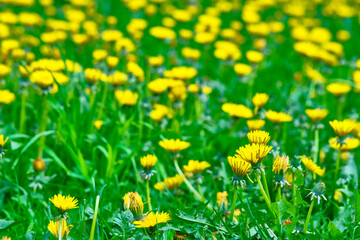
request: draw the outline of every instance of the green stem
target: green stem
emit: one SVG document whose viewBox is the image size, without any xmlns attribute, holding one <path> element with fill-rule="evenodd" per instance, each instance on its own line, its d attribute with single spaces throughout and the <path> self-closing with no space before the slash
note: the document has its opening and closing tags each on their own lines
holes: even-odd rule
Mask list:
<svg viewBox="0 0 360 240">
<path fill-rule="evenodd" d="M 148 204 L 149 211 L 152 211 L 151 201 L 150 194 L 149 182 L 151 181 L 147 180 L 146 181 L 146 192 Z"/>
<path fill-rule="evenodd" d="M 205 198 L 202 192 L 201 187 L 199 183 L 197 183 L 197 188 L 202 200 L 202 202 L 205 202 Z"/>
<path fill-rule="evenodd" d="M 282 152 L 284 152 L 285 154 L 286 150 L 286 146 L 287 134 L 287 130 L 288 124 L 286 123 L 284 123 L 283 129 L 283 133 L 281 147 Z"/>
<path fill-rule="evenodd" d="M 234 193 L 233 198 L 231 209 L 230 217 L 230 221 L 233 221 L 233 218 L 236 204 L 237 198 L 237 189 L 234 189 Z"/>
<path fill-rule="evenodd" d="M 49 106 L 48 105 L 48 98 L 47 94 L 43 94 L 42 97 L 42 101 L 43 105 L 42 108 L 42 112 L 41 123 L 39 129 L 39 133 L 45 132 L 46 131 L 48 115 Z M 41 158 L 42 156 L 44 146 L 45 142 L 45 135 L 44 135 L 40 137 L 39 142 L 39 146 L 38 157 Z"/>
<path fill-rule="evenodd" d="M 341 121 L 342 119 L 342 108 L 343 102 L 340 98 L 337 103 L 337 120 Z"/>
<path fill-rule="evenodd" d="M 58 240 L 61 240 L 62 238 L 62 220 L 64 219 L 60 218 L 59 223 L 59 233 Z"/>
<path fill-rule="evenodd" d="M 25 133 L 25 129 L 26 115 L 26 92 L 25 92 L 26 90 L 24 89 L 21 95 L 21 104 L 20 117 L 20 121 L 19 132 L 21 133 Z"/>
<path fill-rule="evenodd" d="M 258 174 L 255 174 L 256 178 L 260 188 L 260 190 L 263 196 L 268 207 L 274 218 L 276 218 L 276 217 L 273 211 L 272 212 L 271 203 L 269 199 L 266 194 L 261 182 L 260 178 Z"/>
<path fill-rule="evenodd" d="M 96 224 L 98 211 L 99 206 L 100 196 L 98 195 L 97 194 L 95 207 L 94 214 L 92 224 L 90 235 L 90 236 L 89 240 L 93 240 L 95 231 Z"/>
<path fill-rule="evenodd" d="M 198 198 L 198 200 L 203 202 L 201 196 L 195 189 L 187 179 L 180 168 L 178 164 L 178 161 L 176 160 L 173 162 L 175 163 L 175 167 L 179 175 L 183 176 L 185 184 L 186 184 L 189 189 L 194 195 L 197 200 Z"/>
<path fill-rule="evenodd" d="M 308 212 L 304 226 L 304 233 L 306 233 L 308 228 L 308 226 L 310 219 L 312 211 L 314 205 L 315 199 L 312 200 L 309 210 L 308 211 Z"/>
<path fill-rule="evenodd" d="M 335 176 L 335 182 L 336 182 L 339 176 L 340 167 L 341 151 L 341 143 L 340 146 L 338 150 L 336 163 Z"/>
<path fill-rule="evenodd" d="M 281 191 L 281 187 L 279 185 L 278 190 L 278 201 L 280 201 L 282 197 Z"/>
<path fill-rule="evenodd" d="M 265 187 L 265 190 L 268 197 L 270 200 L 270 196 L 267 182 L 266 176 L 264 172 L 265 171 L 261 171 L 261 175 L 263 179 Z"/>
<path fill-rule="evenodd" d="M 97 120 L 101 120 L 104 108 L 105 108 L 105 103 L 108 91 L 109 83 L 104 83 L 105 85 L 103 89 L 102 99 L 101 103 L 101 107 L 100 108 L 97 116 Z"/>
<path fill-rule="evenodd" d="M 318 160 L 319 150 L 319 130 L 317 127 L 315 130 L 315 137 L 314 142 L 315 146 L 315 150 L 313 154 L 313 159 L 316 164 Z"/>
</svg>

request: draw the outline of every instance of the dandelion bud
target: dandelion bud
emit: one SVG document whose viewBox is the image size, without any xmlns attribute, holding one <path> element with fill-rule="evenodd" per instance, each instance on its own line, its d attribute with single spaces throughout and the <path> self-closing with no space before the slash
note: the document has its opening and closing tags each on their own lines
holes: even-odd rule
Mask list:
<svg viewBox="0 0 360 240">
<path fill-rule="evenodd" d="M 44 170 L 45 166 L 45 162 L 42 160 L 44 159 L 38 158 L 33 162 L 33 167 L 35 171 L 40 172 Z"/>
<path fill-rule="evenodd" d="M 123 198 L 124 202 L 124 208 L 131 211 L 136 219 L 138 219 L 142 217 L 144 208 L 144 204 L 140 196 L 137 192 L 130 192 L 126 194 L 125 194 Z"/>
</svg>

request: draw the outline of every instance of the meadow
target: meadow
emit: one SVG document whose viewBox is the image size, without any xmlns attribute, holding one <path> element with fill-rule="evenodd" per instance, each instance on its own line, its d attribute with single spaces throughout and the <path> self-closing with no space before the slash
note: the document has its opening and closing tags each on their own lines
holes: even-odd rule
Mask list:
<svg viewBox="0 0 360 240">
<path fill-rule="evenodd" d="M 126 239 L 311 239 L 360 239 L 359 151 L 360 135 L 360 0 L 58 0 L 0 0 L 0 240 L 87 239 L 91 240 Z"/>
</svg>

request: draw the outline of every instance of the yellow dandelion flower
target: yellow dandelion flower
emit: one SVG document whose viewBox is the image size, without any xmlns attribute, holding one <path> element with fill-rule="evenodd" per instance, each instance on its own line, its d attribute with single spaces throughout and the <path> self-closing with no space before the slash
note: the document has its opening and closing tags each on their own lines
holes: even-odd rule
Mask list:
<svg viewBox="0 0 360 240">
<path fill-rule="evenodd" d="M 141 157 L 140 160 L 142 166 L 144 170 L 151 170 L 155 165 L 158 159 L 157 158 L 155 155 L 148 154 L 148 155 Z"/>
<path fill-rule="evenodd" d="M 267 111 L 265 115 L 267 119 L 274 123 L 279 124 L 277 123 L 290 122 L 294 119 L 290 116 L 291 115 L 281 112 L 277 112 L 270 110 L 268 111 Z"/>
<path fill-rule="evenodd" d="M 10 92 L 9 90 L 0 90 L 0 104 L 9 104 L 15 100 L 15 94 Z"/>
<path fill-rule="evenodd" d="M 136 219 L 137 217 L 137 219 L 142 217 L 144 208 L 144 204 L 141 197 L 140 196 L 137 192 L 128 192 L 130 193 L 126 193 L 122 199 L 124 200 L 124 207 L 126 210 L 130 210 L 133 214 Z"/>
<path fill-rule="evenodd" d="M 236 152 L 242 159 L 250 163 L 254 167 L 259 167 L 259 165 L 261 162 L 266 156 L 270 151 L 272 148 L 273 147 L 264 145 L 256 144 L 249 144 L 244 147 L 240 147 Z"/>
<path fill-rule="evenodd" d="M 234 70 L 237 75 L 241 77 L 248 75 L 252 72 L 252 67 L 246 64 L 240 63 L 236 63 L 234 66 Z"/>
<path fill-rule="evenodd" d="M 50 221 L 47 227 L 50 232 L 57 238 L 59 237 L 60 223 L 61 220 L 61 237 L 67 237 L 70 231 L 70 228 L 74 226 L 70 225 L 67 225 L 67 224 L 66 220 L 62 218 L 60 221 Z"/>
<path fill-rule="evenodd" d="M 270 139 L 269 133 L 265 131 L 255 130 L 256 131 L 252 131 L 247 134 L 248 140 L 249 138 L 250 143 L 261 144 L 266 145 Z"/>
<path fill-rule="evenodd" d="M 267 103 L 269 99 L 269 95 L 265 93 L 256 93 L 254 97 L 252 99 L 252 103 L 254 104 L 255 108 L 255 114 L 259 108 L 260 109 Z"/>
<path fill-rule="evenodd" d="M 156 226 L 156 225 L 161 223 L 165 223 L 171 220 L 171 218 L 169 215 L 169 213 L 163 213 L 165 212 L 159 213 L 155 213 L 151 212 L 148 214 L 143 216 L 140 220 L 136 221 L 133 222 L 136 228 L 150 228 Z"/>
<path fill-rule="evenodd" d="M 330 112 L 326 109 L 323 109 L 318 108 L 314 109 L 306 109 L 305 112 L 308 117 L 313 121 L 311 122 L 318 122 L 325 118 L 328 114 Z"/>
<path fill-rule="evenodd" d="M 287 156 L 281 156 L 283 157 L 277 156 L 273 164 L 273 168 L 272 171 L 276 174 L 285 174 L 287 170 L 289 167 L 289 157 Z"/>
<path fill-rule="evenodd" d="M 246 52 L 246 57 L 250 62 L 254 64 L 258 63 L 263 60 L 264 57 L 262 53 L 257 51 L 251 50 L 250 50 Z"/>
<path fill-rule="evenodd" d="M 93 124 L 97 130 L 100 130 L 103 124 L 103 121 L 101 120 L 96 120 L 96 122 L 95 120 Z"/>
<path fill-rule="evenodd" d="M 238 156 L 228 156 L 228 162 L 231 167 L 234 174 L 239 177 L 242 177 L 249 173 L 249 172 L 251 169 L 251 164 Z"/>
<path fill-rule="evenodd" d="M 160 56 L 153 56 L 148 58 L 148 60 L 149 64 L 153 67 L 159 67 L 164 63 L 165 59 L 162 55 L 158 55 Z"/>
<path fill-rule="evenodd" d="M 301 160 L 305 166 L 309 171 L 313 173 L 314 179 L 316 178 L 316 175 L 323 176 L 325 172 L 325 168 L 322 168 L 312 161 L 309 157 L 303 156 L 302 155 Z"/>
<path fill-rule="evenodd" d="M 342 144 L 338 141 L 339 139 L 338 137 L 334 137 L 329 140 L 330 147 L 337 150 L 340 148 L 340 144 L 341 145 L 341 151 L 345 151 L 344 152 L 352 150 L 358 148 L 360 144 L 360 140 L 357 138 L 346 138 Z"/>
<path fill-rule="evenodd" d="M 334 200 L 340 203 L 342 202 L 343 196 L 342 192 L 340 190 L 336 189 L 334 195 Z"/>
<path fill-rule="evenodd" d="M 4 135 L 2 134 L 0 134 L 0 148 L 4 148 L 3 147 L 8 140 L 9 139 L 8 136 L 5 140 L 4 138 Z"/>
<path fill-rule="evenodd" d="M 189 147 L 190 145 L 190 143 L 185 141 L 181 141 L 180 139 L 166 139 L 164 140 L 159 142 L 159 145 L 164 149 L 169 152 L 174 153 L 176 153 Z"/>
<path fill-rule="evenodd" d="M 205 169 L 210 167 L 212 165 L 206 161 L 201 161 L 201 162 L 197 160 L 189 160 L 188 165 L 184 165 L 183 167 L 185 172 L 187 173 L 198 174 L 205 170 Z"/>
<path fill-rule="evenodd" d="M 217 204 L 219 207 L 223 205 L 224 204 L 225 206 L 229 205 L 227 197 L 228 197 L 228 193 L 225 191 L 223 192 L 218 192 L 217 195 Z"/>
<path fill-rule="evenodd" d="M 115 92 L 115 96 L 119 103 L 119 104 L 123 106 L 123 105 L 132 106 L 136 104 L 138 99 L 138 93 L 135 93 L 129 90 L 123 90 L 125 91 L 120 90 L 116 90 Z"/>
<path fill-rule="evenodd" d="M 356 122 L 352 120 L 348 119 L 344 119 L 346 120 L 340 121 L 337 120 L 331 121 L 329 123 L 333 129 L 335 133 L 336 134 L 340 137 L 344 137 L 347 135 L 351 132 L 352 132 L 356 125 Z"/>
<path fill-rule="evenodd" d="M 63 196 L 60 194 L 56 195 L 54 195 L 54 197 L 49 199 L 54 205 L 57 208 L 62 211 L 66 211 L 71 209 L 78 208 L 77 203 L 78 205 L 78 200 L 73 197 L 67 196 Z"/>
<path fill-rule="evenodd" d="M 32 72 L 30 76 L 30 81 L 36 84 L 42 88 L 47 88 L 53 85 L 54 84 L 54 80 L 53 76 L 49 71 L 43 70 L 37 70 L 39 71 Z"/>
<path fill-rule="evenodd" d="M 327 85 L 326 89 L 332 94 L 337 97 L 343 96 L 343 95 L 347 93 L 351 90 L 351 86 L 345 83 L 332 83 L 328 85 Z"/>
<path fill-rule="evenodd" d="M 160 191 L 165 191 L 166 189 L 171 190 L 175 189 L 176 188 L 181 185 L 184 180 L 184 177 L 180 175 L 176 174 L 174 177 L 170 177 L 166 178 L 163 182 L 157 183 L 154 186 L 154 188 Z"/>
<path fill-rule="evenodd" d="M 251 118 L 253 117 L 253 113 L 252 110 L 245 106 L 241 104 L 228 103 L 224 103 L 221 108 L 222 108 L 223 111 L 227 113 L 231 116 L 238 118 Z"/>
<path fill-rule="evenodd" d="M 259 119 L 255 119 L 251 120 L 247 120 L 247 122 L 246 122 L 249 129 L 249 131 L 253 131 L 262 129 L 263 128 L 265 124 L 265 120 Z"/>
</svg>

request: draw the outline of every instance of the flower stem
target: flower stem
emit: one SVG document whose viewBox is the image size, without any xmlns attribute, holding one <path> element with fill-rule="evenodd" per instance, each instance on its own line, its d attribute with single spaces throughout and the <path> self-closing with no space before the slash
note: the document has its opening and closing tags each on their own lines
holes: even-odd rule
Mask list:
<svg viewBox="0 0 360 240">
<path fill-rule="evenodd" d="M 341 151 L 341 143 L 339 149 L 340 150 L 338 150 L 336 163 L 335 176 L 335 182 L 337 181 L 340 169 L 340 165 Z"/>
<path fill-rule="evenodd" d="M 315 137 L 314 142 L 315 146 L 315 150 L 313 154 L 313 159 L 316 164 L 318 160 L 319 150 L 319 130 L 317 127 L 315 130 Z"/>
<path fill-rule="evenodd" d="M 267 182 L 266 176 L 264 172 L 265 171 L 261 171 L 261 175 L 263 179 L 265 187 L 265 190 L 268 197 L 270 200 L 270 196 Z"/>
<path fill-rule="evenodd" d="M 201 196 L 203 202 L 205 202 L 205 198 L 202 192 L 201 188 L 200 183 L 197 183 L 197 187 L 198 191 Z"/>
<path fill-rule="evenodd" d="M 272 212 L 271 203 L 269 199 L 266 194 L 261 182 L 260 178 L 258 174 L 255 174 L 256 178 L 260 188 L 260 190 L 263 196 L 268 207 L 274 218 L 276 218 L 276 217 L 273 211 Z"/>
<path fill-rule="evenodd" d="M 304 233 L 306 233 L 308 228 L 308 226 L 310 219 L 313 207 L 315 200 L 314 198 L 312 201 L 309 209 L 308 212 L 304 226 Z"/>
<path fill-rule="evenodd" d="M 343 103 L 342 99 L 339 99 L 337 103 L 337 118 L 340 122 L 342 119 L 342 107 Z"/>
<path fill-rule="evenodd" d="M 234 212 L 236 204 L 237 198 L 237 189 L 234 189 L 234 193 L 233 198 L 231 209 L 230 217 L 230 221 L 233 221 Z"/>
<path fill-rule="evenodd" d="M 62 220 L 64 219 L 60 218 L 59 223 L 59 233 L 58 240 L 61 240 L 62 238 Z"/>
<path fill-rule="evenodd" d="M 21 104 L 20 117 L 20 121 L 19 132 L 21 133 L 25 133 L 25 129 L 26 115 L 26 92 L 25 92 L 26 90 L 24 89 L 21 95 Z"/>
<path fill-rule="evenodd" d="M 281 187 L 279 185 L 278 190 L 278 201 L 280 201 L 282 197 L 281 191 Z"/>
<path fill-rule="evenodd" d="M 147 180 L 146 181 L 146 192 L 148 204 L 149 211 L 153 210 L 152 209 L 151 202 L 150 193 L 149 182 L 151 181 Z"/>
<path fill-rule="evenodd" d="M 175 167 L 179 175 L 180 175 L 184 177 L 184 181 L 187 186 L 189 189 L 194 195 L 197 200 L 198 198 L 198 200 L 203 202 L 201 196 L 195 189 L 187 179 L 180 168 L 178 164 L 178 161 L 176 160 L 173 162 L 175 163 Z"/>
<path fill-rule="evenodd" d="M 42 97 L 42 104 L 43 102 L 42 110 L 42 114 L 41 121 L 39 129 L 39 133 L 45 132 L 46 131 L 48 115 L 49 106 L 48 105 L 48 98 L 47 94 L 43 94 Z M 40 137 L 39 144 L 39 148 L 38 157 L 41 158 L 42 156 L 44 146 L 45 142 L 45 135 L 44 135 Z"/>
<path fill-rule="evenodd" d="M 99 206 L 100 196 L 98 195 L 97 194 L 95 207 L 94 214 L 92 224 L 90 235 L 90 236 L 89 240 L 93 240 L 95 231 L 96 224 L 98 211 Z"/>
</svg>

